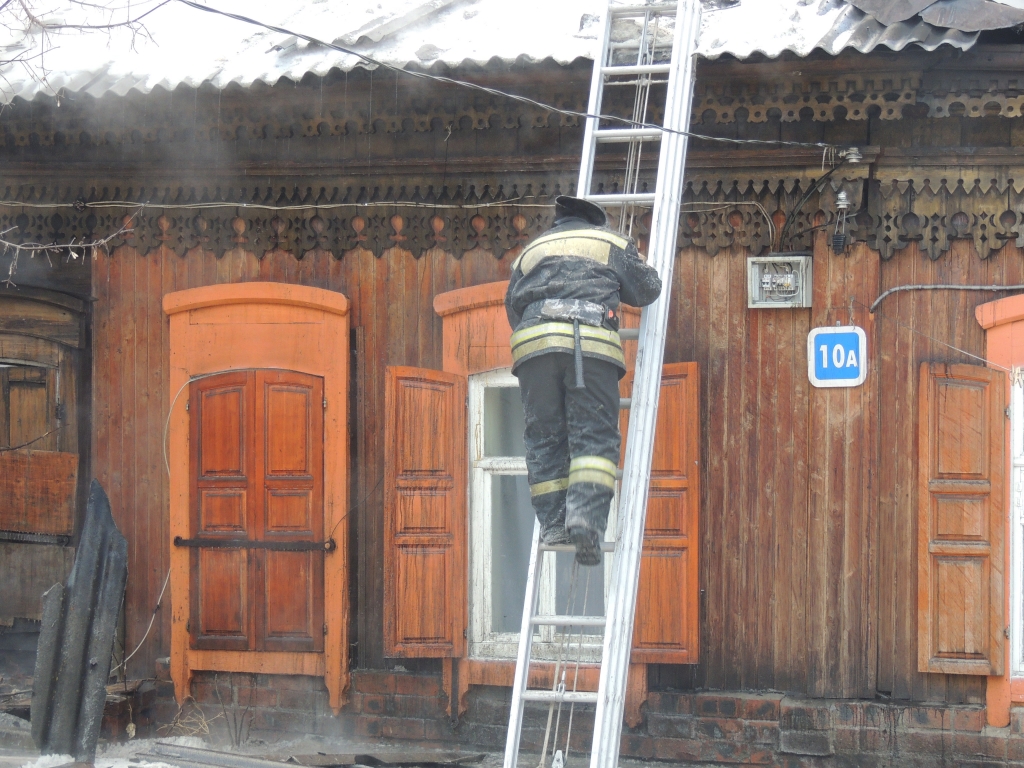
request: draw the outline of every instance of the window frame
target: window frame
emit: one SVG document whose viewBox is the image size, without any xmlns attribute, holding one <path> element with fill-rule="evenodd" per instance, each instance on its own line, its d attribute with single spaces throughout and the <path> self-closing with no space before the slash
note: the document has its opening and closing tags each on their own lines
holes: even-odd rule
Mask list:
<svg viewBox="0 0 1024 768">
<path fill-rule="evenodd" d="M 527 470 L 525 457 L 486 457 L 484 444 L 485 390 L 489 388 L 519 388 L 519 383 L 509 367 L 468 375 L 468 414 L 467 427 L 469 470 L 468 474 L 469 606 L 468 656 L 475 659 L 514 660 L 518 652 L 519 632 L 500 633 L 490 631 L 492 618 L 490 597 L 492 588 L 491 551 L 492 480 L 495 475 L 526 476 Z M 572 633 L 568 637 L 557 633 L 555 627 L 539 627 L 534 639 L 533 658 L 540 660 L 555 660 L 567 639 L 572 648 L 562 651 L 563 657 L 587 663 L 600 661 L 603 635 Z M 556 613 L 555 553 L 545 553 L 541 578 L 540 613 Z M 607 604 L 611 559 L 610 553 L 604 559 L 603 603 Z M 606 538 L 613 541 L 616 527 L 617 495 L 612 504 Z M 587 569 L 580 569 L 580 574 L 585 575 Z"/>
</svg>

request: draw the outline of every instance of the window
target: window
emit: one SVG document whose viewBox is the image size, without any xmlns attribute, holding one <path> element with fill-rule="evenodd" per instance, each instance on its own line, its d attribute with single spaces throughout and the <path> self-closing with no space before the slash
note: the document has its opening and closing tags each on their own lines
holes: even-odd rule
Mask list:
<svg viewBox="0 0 1024 768">
<path fill-rule="evenodd" d="M 0 447 L 28 446 L 33 450 L 55 450 L 57 446 L 56 426 L 57 428 L 56 389 L 58 379 L 54 370 L 43 366 L 6 363 L 0 362 Z"/>
<path fill-rule="evenodd" d="M 470 656 L 478 658 L 514 658 L 517 651 L 535 516 L 531 504 L 523 440 L 524 416 L 516 378 L 506 369 L 469 376 L 470 546 Z M 546 553 L 541 585 L 540 610 L 544 613 L 603 615 L 610 556 L 606 556 L 603 568 L 579 568 L 574 595 L 572 580 L 573 553 Z M 551 627 L 539 628 L 534 647 L 535 658 L 556 658 L 560 645 L 570 640 L 574 648 L 571 659 L 598 660 L 601 648 L 599 628 L 566 637 Z M 615 531 L 614 506 L 607 530 Z"/>
</svg>

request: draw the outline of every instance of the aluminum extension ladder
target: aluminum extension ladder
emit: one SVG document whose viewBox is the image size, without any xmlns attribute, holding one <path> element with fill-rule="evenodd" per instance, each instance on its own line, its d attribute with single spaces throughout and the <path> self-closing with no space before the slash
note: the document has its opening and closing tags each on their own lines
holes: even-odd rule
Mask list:
<svg viewBox="0 0 1024 768">
<path fill-rule="evenodd" d="M 537 615 L 544 551 L 574 551 L 571 546 L 542 546 L 535 523 L 503 768 L 516 768 L 526 702 L 548 703 L 548 732 L 553 710 L 564 705 L 596 704 L 590 768 L 613 768 L 618 763 L 655 429 L 681 200 L 687 135 L 670 132 L 689 129 L 697 41 L 701 14 L 700 0 L 625 5 L 611 0 L 599 31 L 600 54 L 596 56 L 591 83 L 588 115 L 601 115 L 605 89 L 624 86 L 637 88 L 631 116 L 617 121 L 587 117 L 577 195 L 619 211 L 619 229 L 630 232 L 640 210 L 652 208 L 647 261 L 658 270 L 663 286 L 661 298 L 642 312 L 632 398 L 621 403 L 631 410 L 619 496 L 617 539 L 614 544 L 602 544 L 602 550 L 613 554 L 606 616 Z M 565 628 L 584 627 L 605 627 L 598 693 L 568 690 L 556 664 L 553 688 L 540 690 L 528 688 L 534 629 L 543 625 Z M 592 180 L 597 146 L 608 142 L 626 146 L 626 175 L 622 190 L 614 194 L 594 194 Z M 641 161 L 644 147 L 660 145 L 654 191 L 643 190 Z M 647 119 L 651 86 L 666 86 L 662 131 Z M 613 43 L 612 27 L 618 20 L 638 22 L 639 39 Z M 566 752 L 553 750 L 551 768 L 561 768 Z M 623 330 L 621 338 L 638 338 Z"/>
</svg>

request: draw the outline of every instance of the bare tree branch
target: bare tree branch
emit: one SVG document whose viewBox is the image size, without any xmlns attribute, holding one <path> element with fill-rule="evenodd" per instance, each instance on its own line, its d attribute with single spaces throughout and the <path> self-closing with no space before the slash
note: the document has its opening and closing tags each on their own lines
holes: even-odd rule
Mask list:
<svg viewBox="0 0 1024 768">
<path fill-rule="evenodd" d="M 5 102 L 10 98 L 13 87 L 8 76 L 12 68 L 20 66 L 28 77 L 60 100 L 61 93 L 49 83 L 45 55 L 57 48 L 54 37 L 61 34 L 73 34 L 84 35 L 102 33 L 109 34 L 121 28 L 131 32 L 130 48 L 134 49 L 136 39 L 140 35 L 152 41 L 150 33 L 143 23 L 144 19 L 172 0 L 140 0 L 135 2 L 119 0 L 53 0 L 57 5 L 43 4 L 38 0 L 0 0 L 0 32 L 6 29 L 8 41 L 5 46 L 0 40 L 0 94 Z M 12 55 L 3 57 L 5 51 Z"/>
</svg>

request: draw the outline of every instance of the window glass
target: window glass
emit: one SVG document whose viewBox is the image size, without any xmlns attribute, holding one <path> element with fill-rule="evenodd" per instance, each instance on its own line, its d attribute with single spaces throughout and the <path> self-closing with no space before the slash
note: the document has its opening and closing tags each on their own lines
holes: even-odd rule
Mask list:
<svg viewBox="0 0 1024 768">
<path fill-rule="evenodd" d="M 491 480 L 491 586 L 491 632 L 520 632 L 534 522 L 527 477 L 520 475 L 492 475 Z M 519 392 L 510 390 L 518 398 Z"/>
<path fill-rule="evenodd" d="M 523 439 L 525 420 L 517 380 L 506 370 L 497 370 L 469 376 L 469 437 L 472 447 L 470 462 L 470 620 L 468 629 L 469 651 L 474 658 L 515 659 L 518 646 L 535 517 L 530 497 Z M 538 592 L 538 610 L 542 614 L 602 615 L 610 556 L 605 558 L 604 568 L 579 568 L 574 587 L 572 583 L 573 552 L 545 554 Z M 580 659 L 590 662 L 599 660 L 601 628 L 588 628 L 584 638 L 576 626 L 563 636 L 561 627 L 541 626 L 536 629 L 533 653 L 536 659 L 552 660 L 564 652 L 563 643 L 568 641 L 580 650 Z M 609 522 L 614 531 L 614 508 Z"/>
<path fill-rule="evenodd" d="M 525 448 L 523 438 L 525 426 L 525 419 L 519 389 L 512 387 L 487 387 L 484 391 L 484 455 L 488 457 L 511 456 L 525 456 Z"/>
</svg>

